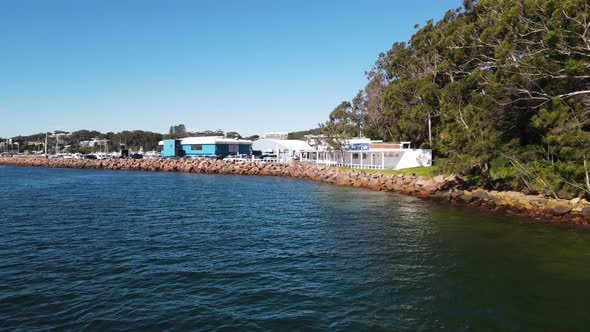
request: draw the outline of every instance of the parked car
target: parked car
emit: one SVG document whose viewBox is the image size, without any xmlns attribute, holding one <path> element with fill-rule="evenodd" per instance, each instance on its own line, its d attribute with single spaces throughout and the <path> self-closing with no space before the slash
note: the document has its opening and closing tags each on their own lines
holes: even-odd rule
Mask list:
<svg viewBox="0 0 590 332">
<path fill-rule="evenodd" d="M 278 157 L 274 154 L 263 154 L 258 156 L 255 158 L 262 160 L 274 160 Z"/>
<path fill-rule="evenodd" d="M 135 159 L 143 159 L 143 155 L 138 153 L 134 153 L 136 154 L 132 154 L 130 157 L 130 158 Z"/>
<path fill-rule="evenodd" d="M 248 161 L 250 160 L 242 156 L 228 156 L 222 159 L 225 161 Z"/>
</svg>

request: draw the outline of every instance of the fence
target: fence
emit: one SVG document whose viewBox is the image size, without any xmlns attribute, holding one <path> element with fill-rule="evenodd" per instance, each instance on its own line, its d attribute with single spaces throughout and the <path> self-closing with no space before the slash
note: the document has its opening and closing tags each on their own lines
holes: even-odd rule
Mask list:
<svg viewBox="0 0 590 332">
<path fill-rule="evenodd" d="M 432 155 L 431 150 L 419 149 L 385 149 L 380 150 L 329 152 L 325 151 L 307 152 L 300 153 L 300 161 L 304 162 L 364 169 L 400 169 L 423 166 L 431 166 L 432 160 Z"/>
</svg>

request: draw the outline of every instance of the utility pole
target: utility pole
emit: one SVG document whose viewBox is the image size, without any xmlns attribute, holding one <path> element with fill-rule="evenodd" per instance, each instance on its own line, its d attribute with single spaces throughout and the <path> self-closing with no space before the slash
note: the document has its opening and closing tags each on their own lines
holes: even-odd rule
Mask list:
<svg viewBox="0 0 590 332">
<path fill-rule="evenodd" d="M 432 114 L 428 113 L 428 127 L 429 145 L 430 145 L 429 148 L 432 149 L 432 126 L 431 115 Z"/>
</svg>

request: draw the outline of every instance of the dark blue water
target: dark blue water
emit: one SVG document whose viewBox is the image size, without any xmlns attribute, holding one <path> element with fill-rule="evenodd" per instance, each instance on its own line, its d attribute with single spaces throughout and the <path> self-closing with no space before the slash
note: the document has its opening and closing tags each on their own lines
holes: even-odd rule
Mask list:
<svg viewBox="0 0 590 332">
<path fill-rule="evenodd" d="M 569 331 L 587 329 L 590 322 L 590 234 L 584 231 L 534 224 L 478 211 L 455 209 L 414 198 L 285 178 L 6 167 L 0 165 L 0 330 L 201 330 L 205 331 L 272 330 L 376 330 L 518 331 L 527 330 Z"/>
</svg>

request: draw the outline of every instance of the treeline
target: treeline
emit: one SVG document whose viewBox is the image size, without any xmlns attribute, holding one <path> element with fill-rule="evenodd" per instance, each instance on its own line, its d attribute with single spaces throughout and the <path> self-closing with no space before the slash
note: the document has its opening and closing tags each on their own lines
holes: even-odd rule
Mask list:
<svg viewBox="0 0 590 332">
<path fill-rule="evenodd" d="M 306 135 L 320 135 L 322 132 L 321 128 L 313 128 L 315 129 L 303 130 L 304 131 L 290 132 L 288 134 L 287 139 L 299 140 L 303 140 L 304 139 Z"/>
<path fill-rule="evenodd" d="M 138 130 L 104 133 L 94 130 L 80 130 L 69 133 L 64 131 L 57 131 L 26 136 L 16 136 L 11 139 L 12 143 L 9 147 L 6 139 L 0 139 L 3 143 L 0 147 L 0 152 L 35 153 L 44 152 L 46 137 L 47 141 L 48 153 L 65 152 L 79 152 L 83 153 L 120 151 L 122 149 L 128 149 L 135 151 L 142 149 L 146 151 L 158 150 L 158 144 L 160 140 L 171 138 L 182 138 L 192 136 L 222 136 L 232 138 L 243 138 L 238 132 L 225 132 L 221 130 L 187 131 L 185 125 L 179 124 L 170 127 L 169 133 L 165 134 L 157 133 L 149 131 Z M 92 146 L 88 146 L 87 142 L 97 140 Z M 245 139 L 259 138 L 256 135 Z"/>
<path fill-rule="evenodd" d="M 237 138 L 239 139 L 244 138 L 237 132 L 230 131 L 226 133 L 220 129 L 215 130 L 195 131 L 188 131 L 183 123 L 178 125 L 171 126 L 167 135 L 163 137 L 167 139 L 172 138 L 199 137 L 208 136 L 221 136 L 231 138 Z"/>
<path fill-rule="evenodd" d="M 561 197 L 590 196 L 590 5 L 587 0 L 466 0 L 463 8 L 448 11 L 439 22 L 428 21 L 406 42 L 396 42 L 389 51 L 379 55 L 372 70 L 367 73 L 368 83 L 350 102 L 344 102 L 336 107 L 322 128 L 329 135 L 352 136 L 362 135 L 388 141 L 412 141 L 414 147 L 433 148 L 436 162 L 443 171 L 463 173 L 476 184 L 498 189 L 512 189 Z"/>
<path fill-rule="evenodd" d="M 80 130 L 69 133 L 62 131 L 56 131 L 48 133 L 42 133 L 26 136 L 18 136 L 11 138 L 14 144 L 17 152 L 24 153 L 40 152 L 44 151 L 44 145 L 47 137 L 48 153 L 55 153 L 56 147 L 59 152 L 79 152 L 84 153 L 110 151 L 118 151 L 123 148 L 130 149 L 136 151 L 140 149 L 147 151 L 158 149 L 158 142 L 162 140 L 163 134 L 140 130 L 102 133 L 94 130 Z M 94 146 L 87 146 L 83 142 L 95 140 L 94 139 L 101 141 Z"/>
</svg>

